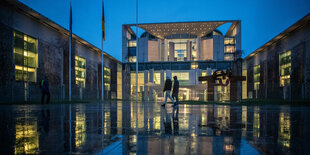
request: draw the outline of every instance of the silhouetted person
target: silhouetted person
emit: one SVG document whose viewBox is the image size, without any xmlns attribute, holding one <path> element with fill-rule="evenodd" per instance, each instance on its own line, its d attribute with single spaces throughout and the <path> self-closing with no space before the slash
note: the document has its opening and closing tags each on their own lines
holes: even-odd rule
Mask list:
<svg viewBox="0 0 310 155">
<path fill-rule="evenodd" d="M 179 82 L 176 75 L 175 77 L 174 75 L 174 82 L 173 87 L 172 98 L 174 98 L 176 102 L 172 105 L 173 107 L 179 104 L 178 96 L 179 88 Z"/>
<path fill-rule="evenodd" d="M 45 76 L 44 80 L 41 81 L 40 86 L 42 94 L 41 100 L 41 104 L 44 104 L 44 100 L 46 94 L 47 96 L 47 102 L 45 103 L 49 104 L 50 98 L 49 85 L 48 78 L 49 77 Z"/>
<path fill-rule="evenodd" d="M 172 114 L 173 122 L 173 127 L 174 135 L 178 135 L 179 133 L 179 120 L 178 116 L 179 112 L 179 107 L 178 106 L 174 108 L 173 109 L 173 116 Z"/>
<path fill-rule="evenodd" d="M 163 123 L 165 132 L 165 134 L 170 135 L 172 134 L 172 132 L 171 119 L 167 113 L 167 112 L 166 108 L 162 108 L 163 112 L 162 119 L 163 119 Z"/>
<path fill-rule="evenodd" d="M 171 92 L 172 82 L 169 76 L 167 74 L 166 79 L 163 92 L 166 92 L 165 97 L 164 104 L 163 102 L 162 106 L 166 106 L 165 105 L 167 101 L 168 96 L 172 102 L 175 103 L 174 99 L 172 98 L 170 94 Z"/>
</svg>

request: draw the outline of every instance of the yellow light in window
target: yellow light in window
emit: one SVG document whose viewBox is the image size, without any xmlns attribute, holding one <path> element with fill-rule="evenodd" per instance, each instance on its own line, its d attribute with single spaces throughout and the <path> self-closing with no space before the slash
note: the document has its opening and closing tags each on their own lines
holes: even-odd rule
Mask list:
<svg viewBox="0 0 310 155">
<path fill-rule="evenodd" d="M 17 70 L 22 70 L 28 72 L 35 72 L 35 69 L 33 68 L 25 67 L 16 65 L 15 68 Z"/>
</svg>

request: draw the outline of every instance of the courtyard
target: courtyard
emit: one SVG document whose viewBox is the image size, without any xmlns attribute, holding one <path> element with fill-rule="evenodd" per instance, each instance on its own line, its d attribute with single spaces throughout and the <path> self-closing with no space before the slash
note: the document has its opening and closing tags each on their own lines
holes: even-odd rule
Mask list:
<svg viewBox="0 0 310 155">
<path fill-rule="evenodd" d="M 148 102 L 110 101 L 103 102 L 42 105 L 38 104 L 26 105 L 1 105 L 0 112 L 1 140 L 0 151 L 5 154 L 120 154 L 242 154 L 308 154 L 310 141 L 310 106 L 277 105 L 262 105 L 256 106 L 211 104 L 201 105 L 182 104 L 175 108 L 168 104 L 165 108 L 160 106 L 160 103 Z"/>
</svg>

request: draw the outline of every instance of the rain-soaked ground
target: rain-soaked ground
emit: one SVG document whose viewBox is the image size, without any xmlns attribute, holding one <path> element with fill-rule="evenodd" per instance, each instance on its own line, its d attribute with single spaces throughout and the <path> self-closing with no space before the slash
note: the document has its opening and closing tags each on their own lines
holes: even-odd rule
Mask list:
<svg viewBox="0 0 310 155">
<path fill-rule="evenodd" d="M 159 103 L 145 102 L 130 102 L 114 101 L 110 102 L 100 103 L 36 105 L 0 105 L 0 154 L 34 154 L 38 153 L 47 154 L 124 154 L 239 154 L 310 154 L 310 107 L 268 105 L 264 106 L 239 106 L 217 105 L 180 105 L 177 109 L 169 106 L 162 108 Z"/>
</svg>

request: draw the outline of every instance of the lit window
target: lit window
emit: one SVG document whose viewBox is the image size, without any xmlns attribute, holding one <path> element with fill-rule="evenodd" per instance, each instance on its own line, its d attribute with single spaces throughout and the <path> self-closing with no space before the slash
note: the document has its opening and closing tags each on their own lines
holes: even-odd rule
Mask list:
<svg viewBox="0 0 310 155">
<path fill-rule="evenodd" d="M 128 47 L 136 47 L 136 41 L 134 40 L 130 41 L 128 41 Z"/>
<path fill-rule="evenodd" d="M 225 60 L 227 61 L 234 60 L 234 55 L 232 54 L 225 54 L 224 59 Z"/>
<path fill-rule="evenodd" d="M 258 90 L 259 89 L 260 79 L 260 65 L 256 65 L 255 67 L 254 65 L 254 90 Z"/>
<path fill-rule="evenodd" d="M 180 85 L 188 85 L 189 83 L 189 72 L 187 71 L 180 71 L 176 72 L 172 72 L 172 78 L 175 76 L 177 76 L 177 78 L 179 82 Z"/>
<path fill-rule="evenodd" d="M 205 71 L 203 71 L 202 74 L 203 78 L 205 76 L 207 76 L 207 72 Z M 203 81 L 200 83 L 205 84 L 206 84 L 206 81 Z"/>
<path fill-rule="evenodd" d="M 247 71 L 248 70 L 244 69 L 242 71 L 242 76 L 245 76 L 246 78 L 246 80 L 244 81 L 242 81 L 242 99 L 247 99 Z"/>
<path fill-rule="evenodd" d="M 225 46 L 224 52 L 227 53 L 235 53 L 235 46 L 228 45 L 230 46 Z"/>
<path fill-rule="evenodd" d="M 136 56 L 129 56 L 128 58 L 128 62 L 136 62 Z"/>
<path fill-rule="evenodd" d="M 159 72 L 155 72 L 154 75 L 154 83 L 156 84 L 160 84 L 161 80 L 160 82 L 160 73 Z"/>
<path fill-rule="evenodd" d="M 228 44 L 232 45 L 235 44 L 235 38 L 230 37 L 226 37 L 225 39 L 224 37 L 224 44 L 226 45 L 230 45 Z"/>
<path fill-rule="evenodd" d="M 37 41 L 37 40 L 29 36 L 17 31 L 14 31 L 14 47 L 13 51 L 14 55 L 15 71 L 15 79 L 19 81 L 25 81 L 36 82 L 36 70 L 38 66 Z"/>
<path fill-rule="evenodd" d="M 105 67 L 104 68 L 104 88 L 106 91 L 110 91 L 110 86 L 111 76 L 111 72 L 109 68 Z"/>
<path fill-rule="evenodd" d="M 191 69 L 197 69 L 198 67 L 198 63 L 196 62 L 192 62 L 191 65 Z"/>
<path fill-rule="evenodd" d="M 84 88 L 85 88 L 85 84 L 86 70 L 86 59 L 78 56 L 75 56 L 75 69 L 76 83 L 79 87 Z"/>
<path fill-rule="evenodd" d="M 280 86 L 288 86 L 286 85 L 290 84 L 290 80 L 291 64 L 291 52 L 290 50 L 285 52 L 284 52 L 280 54 L 279 58 L 280 72 Z"/>
</svg>

